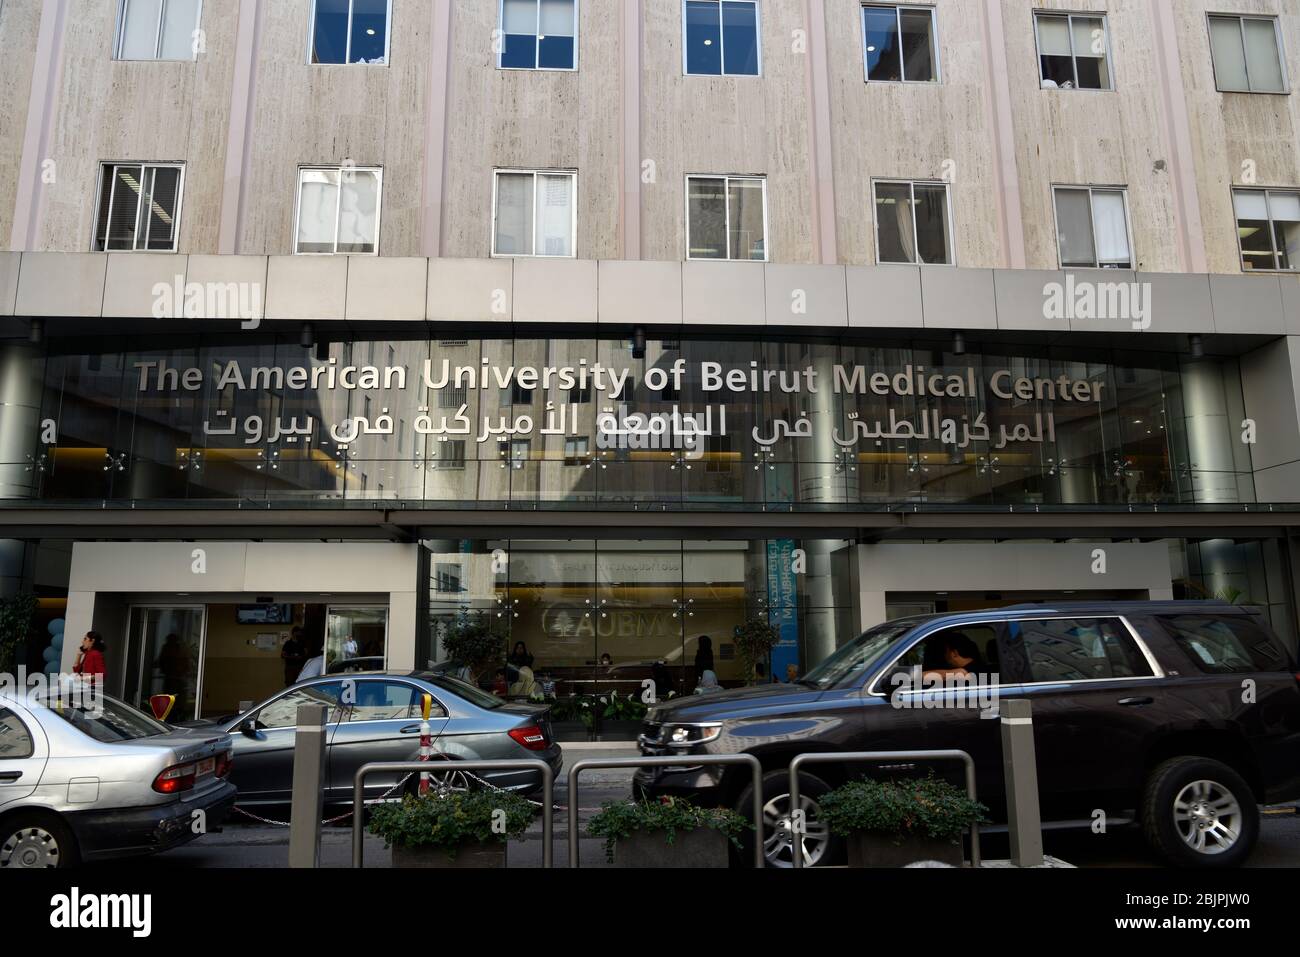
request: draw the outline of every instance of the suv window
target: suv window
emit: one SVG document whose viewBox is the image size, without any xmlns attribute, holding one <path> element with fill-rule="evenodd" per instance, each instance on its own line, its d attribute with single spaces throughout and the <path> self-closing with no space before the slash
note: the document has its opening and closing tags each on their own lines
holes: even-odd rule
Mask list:
<svg viewBox="0 0 1300 957">
<path fill-rule="evenodd" d="M 298 707 L 306 705 L 323 705 L 332 711 L 338 703 L 341 693 L 341 682 L 327 682 L 296 689 L 269 703 L 255 716 L 256 726 L 260 729 L 274 729 L 287 728 L 296 726 Z M 327 715 L 327 720 L 333 719 Z"/>
<path fill-rule="evenodd" d="M 1244 617 L 1211 616 L 1194 615 L 1160 616 L 1159 620 L 1200 671 L 1211 674 L 1230 674 L 1289 670 L 1290 662 L 1286 653 L 1270 633 Z"/>
<path fill-rule="evenodd" d="M 980 676 L 980 681 L 998 680 L 990 677 L 998 671 L 997 631 L 989 625 L 971 625 L 941 630 L 929 636 L 909 649 L 898 661 L 897 666 L 906 669 L 921 668 L 924 675 L 953 672 L 960 666 L 969 674 Z"/>
<path fill-rule="evenodd" d="M 357 683 L 354 703 L 349 708 L 346 720 L 350 722 L 416 719 L 420 718 L 420 700 L 416 689 L 408 684 L 390 681 L 362 681 Z M 432 717 L 444 717 L 445 713 L 435 701 L 431 711 Z"/>
<path fill-rule="evenodd" d="M 1037 682 L 1078 681 L 1153 676 L 1151 668 L 1121 623 L 1115 619 L 1051 619 L 1008 622 L 1009 644 L 1022 649 L 1028 668 L 1028 681 Z"/>
<path fill-rule="evenodd" d="M 34 745 L 32 737 L 23 722 L 9 709 L 0 708 L 0 760 L 29 758 L 34 754 Z"/>
</svg>

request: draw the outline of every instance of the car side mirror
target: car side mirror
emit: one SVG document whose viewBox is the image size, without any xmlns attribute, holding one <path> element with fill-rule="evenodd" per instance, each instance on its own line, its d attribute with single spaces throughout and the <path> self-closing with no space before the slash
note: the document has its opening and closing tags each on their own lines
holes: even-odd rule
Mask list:
<svg viewBox="0 0 1300 957">
<path fill-rule="evenodd" d="M 247 737 L 256 737 L 257 731 L 257 723 L 255 719 L 250 718 L 240 723 L 239 727 L 239 731 Z"/>
</svg>

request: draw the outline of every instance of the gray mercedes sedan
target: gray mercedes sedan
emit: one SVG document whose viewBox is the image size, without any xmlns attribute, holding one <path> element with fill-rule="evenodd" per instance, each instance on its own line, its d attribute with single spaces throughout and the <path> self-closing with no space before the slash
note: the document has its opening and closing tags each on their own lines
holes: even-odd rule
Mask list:
<svg viewBox="0 0 1300 957">
<path fill-rule="evenodd" d="M 351 802 L 355 774 L 364 763 L 418 760 L 422 696 L 429 693 L 433 700 L 430 722 L 435 760 L 542 759 L 559 775 L 563 753 L 554 740 L 547 705 L 511 703 L 449 675 L 422 672 L 325 675 L 295 684 L 244 713 L 208 724 L 230 734 L 235 754 L 233 777 L 240 806 L 282 804 L 290 801 L 297 710 L 301 705 L 318 704 L 327 707 L 325 791 L 326 803 Z M 539 792 L 542 783 L 539 771 L 483 771 L 477 776 L 500 788 L 525 794 Z M 418 779 L 398 774 L 377 774 L 367 779 L 366 798 L 384 796 L 406 777 L 406 783 L 396 794 L 415 789 Z M 464 783 L 464 776 L 449 771 L 456 785 Z"/>
</svg>

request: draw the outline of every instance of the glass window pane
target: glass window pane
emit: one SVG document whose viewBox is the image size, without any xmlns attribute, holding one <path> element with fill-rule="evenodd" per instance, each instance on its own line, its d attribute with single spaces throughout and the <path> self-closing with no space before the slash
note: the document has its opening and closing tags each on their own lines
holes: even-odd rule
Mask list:
<svg viewBox="0 0 1300 957">
<path fill-rule="evenodd" d="M 298 253 L 334 253 L 337 219 L 339 172 L 329 170 L 304 170 L 301 174 L 299 221 L 297 248 Z"/>
<path fill-rule="evenodd" d="M 378 237 L 377 229 L 380 197 L 380 177 L 373 171 L 349 170 L 342 176 L 339 219 L 338 253 L 370 254 L 376 252 Z"/>
<path fill-rule="evenodd" d="M 1246 19 L 1244 23 L 1245 52 L 1248 68 L 1250 87 L 1253 91 L 1270 92 L 1282 92 L 1284 88 L 1283 70 L 1280 59 L 1274 20 Z"/>
<path fill-rule="evenodd" d="M 139 204 L 142 187 L 143 168 L 139 166 L 118 166 L 108 186 L 112 189 L 111 206 L 109 213 L 106 248 L 110 250 L 131 250 L 135 248 L 137 233 Z"/>
<path fill-rule="evenodd" d="M 952 262 L 948 231 L 947 189 L 943 186 L 935 184 L 917 184 L 914 191 L 918 259 L 921 263 L 938 264 L 948 264 Z"/>
<path fill-rule="evenodd" d="M 355 701 L 347 711 L 346 720 L 350 722 L 371 721 L 392 721 L 418 718 L 420 714 L 415 688 L 408 684 L 386 681 L 360 681 L 355 684 Z"/>
<path fill-rule="evenodd" d="M 879 261 L 883 263 L 913 263 L 917 261 L 910 185 L 905 183 L 877 183 L 875 189 Z"/>
<path fill-rule="evenodd" d="M 1055 196 L 1059 244 L 1062 266 L 1097 266 L 1091 218 L 1091 208 L 1088 190 L 1058 189 Z"/>
<path fill-rule="evenodd" d="M 162 0 L 127 0 L 122 28 L 122 38 L 120 55 L 122 59 L 153 59 L 157 57 L 159 20 L 160 20 Z"/>
<path fill-rule="evenodd" d="M 690 258 L 726 259 L 728 254 L 726 220 L 726 203 L 725 180 L 693 178 L 688 180 L 688 254 Z"/>
<path fill-rule="evenodd" d="M 757 181 L 733 180 L 729 184 L 730 221 L 729 244 L 730 258 L 741 260 L 761 260 L 765 258 L 764 212 L 763 205 L 763 184 Z"/>
<path fill-rule="evenodd" d="M 1266 220 L 1268 216 L 1268 204 L 1264 190 L 1234 190 L 1234 208 L 1238 220 Z"/>
<path fill-rule="evenodd" d="M 574 177 L 567 175 L 539 175 L 538 180 L 538 233 L 536 251 L 538 255 L 553 256 L 571 256 L 573 252 L 572 226 L 573 222 L 573 193 Z"/>
<path fill-rule="evenodd" d="M 1041 75 L 1043 87 L 1074 87 L 1074 69 L 1071 49 L 1068 17 L 1060 16 L 1041 16 L 1037 19 Z"/>
<path fill-rule="evenodd" d="M 900 12 L 902 53 L 904 66 L 903 73 L 904 79 L 908 81 L 934 81 L 937 77 L 934 38 L 932 28 L 933 20 L 931 10 L 904 10 Z"/>
<path fill-rule="evenodd" d="M 1274 240 L 1276 245 L 1278 260 L 1277 266 L 1281 269 L 1296 269 L 1300 262 L 1300 193 L 1290 192 L 1270 192 L 1268 196 L 1269 206 L 1274 226 Z"/>
<path fill-rule="evenodd" d="M 350 60 L 354 63 L 386 63 L 387 23 L 388 0 L 354 0 Z"/>
<path fill-rule="evenodd" d="M 164 59 L 183 60 L 194 60 L 194 34 L 198 27 L 200 0 L 167 0 L 164 13 L 161 50 L 161 55 Z"/>
<path fill-rule="evenodd" d="M 539 67 L 547 69 L 572 69 L 575 65 L 575 41 L 576 29 L 574 0 L 541 0 L 540 24 L 541 35 L 539 43 Z"/>
<path fill-rule="evenodd" d="M 530 69 L 537 67 L 538 0 L 504 0 L 503 11 L 503 46 L 500 65 L 505 68 Z"/>
<path fill-rule="evenodd" d="M 504 255 L 533 255 L 533 245 L 534 177 L 530 174 L 503 173 L 497 176 L 497 203 L 495 237 L 495 252 Z"/>
<path fill-rule="evenodd" d="M 752 2 L 722 2 L 721 7 L 724 61 L 723 72 L 729 75 L 758 75 L 759 67 L 758 13 L 756 4 Z"/>
<path fill-rule="evenodd" d="M 864 7 L 865 51 L 868 80 L 897 81 L 902 79 L 897 16 L 894 8 Z"/>
<path fill-rule="evenodd" d="M 720 75 L 722 71 L 721 42 L 721 10 L 718 2 L 701 2 L 697 0 L 691 0 L 686 4 L 685 21 L 686 72 L 690 74 Z"/>
<path fill-rule="evenodd" d="M 1089 17 L 1075 17 L 1072 22 L 1078 87 L 1085 89 L 1109 89 L 1110 82 L 1106 58 L 1106 49 L 1107 45 L 1104 19 Z"/>
<path fill-rule="evenodd" d="M 1118 191 L 1093 191 L 1093 205 L 1098 261 L 1104 264 L 1117 264 L 1127 266 L 1131 260 L 1127 232 L 1125 205 L 1123 194 Z"/>
<path fill-rule="evenodd" d="M 172 167 L 154 169 L 149 179 L 150 191 L 144 200 L 145 213 L 148 223 L 147 248 L 151 250 L 169 251 L 175 248 L 176 234 L 176 214 L 179 196 L 180 169 Z"/>
<path fill-rule="evenodd" d="M 1242 254 L 1243 269 L 1249 270 L 1277 268 L 1268 220 L 1268 205 L 1265 192 L 1261 190 L 1234 190 L 1234 205 Z"/>
<path fill-rule="evenodd" d="M 1211 17 L 1209 23 L 1213 65 L 1218 89 L 1244 91 L 1249 89 L 1240 19 L 1233 17 Z"/>
<path fill-rule="evenodd" d="M 340 64 L 345 63 L 348 34 L 348 0 L 316 0 L 312 55 L 312 62 L 320 64 Z"/>
</svg>

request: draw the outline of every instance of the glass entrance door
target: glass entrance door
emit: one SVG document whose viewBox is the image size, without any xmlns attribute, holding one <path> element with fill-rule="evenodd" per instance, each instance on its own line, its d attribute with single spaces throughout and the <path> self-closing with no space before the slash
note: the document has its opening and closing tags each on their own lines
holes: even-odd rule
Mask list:
<svg viewBox="0 0 1300 957">
<path fill-rule="evenodd" d="M 204 606 L 132 606 L 129 619 L 126 654 L 121 686 L 123 700 L 149 714 L 149 698 L 156 694 L 171 694 L 177 697 L 169 719 L 174 722 L 198 717 L 206 618 Z"/>
<path fill-rule="evenodd" d="M 326 617 L 325 666 L 326 673 L 350 670 L 377 671 L 386 668 L 388 609 L 386 605 L 329 606 Z"/>
</svg>

